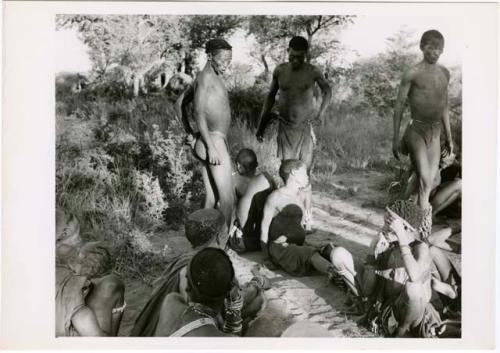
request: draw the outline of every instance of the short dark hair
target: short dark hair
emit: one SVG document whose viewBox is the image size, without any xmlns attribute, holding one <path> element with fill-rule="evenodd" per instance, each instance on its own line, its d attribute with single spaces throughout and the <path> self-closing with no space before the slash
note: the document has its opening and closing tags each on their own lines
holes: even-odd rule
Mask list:
<svg viewBox="0 0 500 353">
<path fill-rule="evenodd" d="M 225 218 L 221 211 L 214 209 L 200 209 L 190 214 L 185 223 L 185 235 L 193 247 L 197 247 L 211 241 L 217 237 L 221 232 L 225 223 Z"/>
<path fill-rule="evenodd" d="M 280 176 L 283 180 L 286 183 L 292 171 L 297 170 L 302 167 L 305 167 L 305 165 L 302 161 L 295 159 L 288 159 L 282 161 L 279 171 Z"/>
<path fill-rule="evenodd" d="M 231 289 L 233 284 L 234 276 L 234 269 L 231 261 L 229 257 L 223 250 L 209 247 L 203 249 L 196 253 L 190 261 L 188 266 L 187 275 L 189 285 L 190 295 L 193 300 L 207 304 L 214 303 L 222 300 Z"/>
<path fill-rule="evenodd" d="M 81 273 L 78 275 L 84 275 L 90 278 L 99 277 L 111 271 L 114 265 L 114 262 L 106 243 L 99 241 L 94 242 L 88 242 L 82 246 L 75 260 L 76 262 L 81 264 Z"/>
<path fill-rule="evenodd" d="M 248 171 L 252 171 L 256 169 L 258 165 L 256 153 L 253 150 L 244 148 L 240 150 L 236 158 L 236 161 L 241 165 Z"/>
<path fill-rule="evenodd" d="M 420 43 L 420 48 L 422 48 L 430 41 L 434 39 L 438 40 L 442 42 L 444 47 L 444 38 L 442 34 L 439 31 L 435 30 L 429 30 L 425 32 L 424 32 L 421 38 Z"/>
<path fill-rule="evenodd" d="M 295 36 L 290 40 L 289 44 L 289 48 L 292 49 L 300 51 L 308 51 L 309 44 L 307 40 L 304 37 L 300 36 Z"/>
<path fill-rule="evenodd" d="M 207 53 L 211 53 L 217 50 L 232 50 L 232 46 L 225 40 L 221 38 L 210 39 L 206 44 L 205 49 L 206 54 Z"/>
</svg>

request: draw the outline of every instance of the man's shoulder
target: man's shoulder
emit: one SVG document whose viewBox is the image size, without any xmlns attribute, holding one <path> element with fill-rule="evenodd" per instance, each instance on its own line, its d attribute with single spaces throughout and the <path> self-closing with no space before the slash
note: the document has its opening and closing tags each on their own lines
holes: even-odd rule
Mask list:
<svg viewBox="0 0 500 353">
<path fill-rule="evenodd" d="M 276 75 L 282 73 L 288 69 L 289 65 L 289 63 L 285 62 L 277 65 L 274 71 L 275 76 Z"/>
<path fill-rule="evenodd" d="M 450 78 L 450 71 L 444 66 L 439 64 L 438 66 L 441 71 L 443 72 L 447 79 L 448 81 Z"/>
</svg>

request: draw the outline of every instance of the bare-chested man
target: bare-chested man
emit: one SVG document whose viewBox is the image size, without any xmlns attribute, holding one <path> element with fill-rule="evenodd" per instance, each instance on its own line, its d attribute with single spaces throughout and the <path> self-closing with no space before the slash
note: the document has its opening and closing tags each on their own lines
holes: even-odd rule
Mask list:
<svg viewBox="0 0 500 353">
<path fill-rule="evenodd" d="M 309 185 L 309 180 L 305 164 L 299 160 L 284 160 L 280 167 L 280 175 L 285 183 L 284 186 L 272 192 L 268 197 L 265 205 L 261 227 L 261 247 L 264 253 L 266 265 L 272 267 L 271 263 L 279 267 L 288 273 L 295 276 L 303 276 L 311 273 L 315 270 L 330 277 L 336 274 L 331 259 L 332 251 L 323 255 L 324 251 L 304 244 L 306 233 L 302 225 L 305 206 L 304 193 L 300 191 Z M 268 256 L 271 262 L 268 261 Z"/>
<path fill-rule="evenodd" d="M 429 30 L 423 34 L 420 43 L 420 48 L 423 53 L 423 60 L 418 64 L 404 73 L 399 90 L 395 107 L 394 122 L 393 152 L 395 157 L 398 161 L 400 152 L 409 155 L 418 177 L 418 198 L 417 202 L 424 218 L 431 217 L 432 209 L 429 200 L 434 178 L 438 170 L 440 158 L 440 140 L 441 124 L 445 130 L 447 154 L 453 154 L 453 146 L 448 111 L 448 92 L 447 88 L 450 77 L 449 70 L 436 63 L 443 51 L 444 41 L 442 34 L 435 30 Z M 400 139 L 400 126 L 406 99 L 409 97 L 412 121 L 405 132 L 402 143 Z"/>
<path fill-rule="evenodd" d="M 228 225 L 231 223 L 234 201 L 234 193 L 231 181 L 232 167 L 226 137 L 231 121 L 228 93 L 223 81 L 222 75 L 230 64 L 232 57 L 232 47 L 223 39 L 213 39 L 206 43 L 206 51 L 208 59 L 206 66 L 198 75 L 192 86 L 185 92 L 182 103 L 182 118 L 187 134 L 187 143 L 193 147 L 195 154 L 203 163 L 202 175 L 206 193 L 204 208 L 215 208 L 218 203 Z M 189 123 L 185 108 L 192 100 L 194 104 L 194 115 L 200 135 L 195 140 L 195 134 Z"/>
<path fill-rule="evenodd" d="M 238 252 L 245 251 L 260 250 L 260 230 L 264 206 L 268 196 L 276 187 L 272 177 L 265 172 L 261 173 L 257 173 L 257 168 L 258 164 L 257 157 L 254 151 L 250 149 L 241 149 L 236 158 L 236 164 L 237 172 L 233 176 L 233 183 L 237 200 L 236 207 L 236 214 L 235 227 L 239 229 L 233 229 L 230 240 L 231 247 Z M 241 233 L 241 238 L 237 235 Z"/>
<path fill-rule="evenodd" d="M 275 95 L 280 91 L 278 103 L 279 116 L 278 147 L 278 157 L 282 159 L 298 159 L 304 162 L 309 175 L 313 159 L 314 136 L 311 124 L 323 121 L 323 115 L 330 101 L 331 95 L 331 88 L 319 68 L 306 62 L 309 44 L 305 38 L 298 36 L 291 38 L 288 50 L 289 62 L 278 65 L 274 71 L 270 90 L 263 107 L 256 136 L 261 142 L 263 134 L 271 116 L 270 112 L 275 102 Z M 306 197 L 306 227 L 310 231 L 311 217 L 311 186 L 304 190 Z M 314 104 L 314 92 L 315 84 L 318 84 L 322 92 L 322 100 L 320 108 L 316 111 Z"/>
</svg>

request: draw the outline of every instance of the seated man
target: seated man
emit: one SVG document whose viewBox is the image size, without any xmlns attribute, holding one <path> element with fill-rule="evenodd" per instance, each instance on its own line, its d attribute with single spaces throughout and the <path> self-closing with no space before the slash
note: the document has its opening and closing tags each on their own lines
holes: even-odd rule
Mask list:
<svg viewBox="0 0 500 353">
<path fill-rule="evenodd" d="M 241 334 L 241 314 L 242 302 L 241 298 L 233 297 L 234 271 L 231 260 L 222 249 L 207 247 L 195 254 L 189 262 L 185 275 L 187 281 L 186 296 L 175 292 L 168 294 L 162 304 L 158 325 L 155 331 L 155 336 L 164 336 L 179 337 L 183 336 L 198 337 L 229 336 Z M 230 310 L 226 307 L 230 301 L 233 305 Z"/>
<path fill-rule="evenodd" d="M 169 293 L 178 293 L 185 298 L 187 297 L 187 288 L 188 284 L 186 279 L 187 265 L 195 253 L 201 249 L 209 247 L 223 248 L 227 241 L 227 228 L 223 214 L 217 209 L 201 209 L 190 214 L 185 224 L 185 235 L 193 247 L 193 250 L 179 256 L 171 261 L 161 276 L 156 282 L 155 290 L 136 320 L 130 336 L 155 336 L 162 330 L 157 330 L 159 319 L 164 302 Z M 266 284 L 263 278 L 254 278 L 242 288 L 243 305 L 242 314 L 245 319 L 253 317 L 264 306 L 265 298 L 262 291 Z"/>
<path fill-rule="evenodd" d="M 67 261 L 67 265 L 57 264 L 56 269 L 56 336 L 116 336 L 118 331 L 124 309 L 126 305 L 124 301 L 124 285 L 118 277 L 109 273 L 113 265 L 111 257 L 108 251 L 101 242 L 84 243 L 78 250 L 75 257 Z"/>
<path fill-rule="evenodd" d="M 314 270 L 333 277 L 334 272 L 333 265 L 328 259 L 331 254 L 326 254 L 326 258 L 321 255 L 320 250 L 313 247 L 304 245 L 306 233 L 303 226 L 305 203 L 304 197 L 301 190 L 309 185 L 309 180 L 305 164 L 299 160 L 284 160 L 280 167 L 279 173 L 283 180 L 285 185 L 271 193 L 266 201 L 261 228 L 261 247 L 264 252 L 266 264 L 270 266 L 267 260 L 268 256 L 272 263 L 293 276 L 305 276 Z"/>
<path fill-rule="evenodd" d="M 257 173 L 256 169 L 258 165 L 257 157 L 252 149 L 241 149 L 236 158 L 236 165 L 237 173 L 233 173 L 233 183 L 235 191 L 237 203 L 236 208 L 236 220 L 230 235 L 230 245 L 234 250 L 239 252 L 246 251 L 260 250 L 260 226 L 262 219 L 263 210 L 267 197 L 271 191 L 275 189 L 275 185 L 270 175 L 266 173 Z"/>
</svg>

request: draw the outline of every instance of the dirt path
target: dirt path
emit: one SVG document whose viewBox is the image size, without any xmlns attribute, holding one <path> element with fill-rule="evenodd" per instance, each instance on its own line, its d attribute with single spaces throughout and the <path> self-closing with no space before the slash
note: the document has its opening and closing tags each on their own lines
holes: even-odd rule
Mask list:
<svg viewBox="0 0 500 353">
<path fill-rule="evenodd" d="M 251 270 L 256 268 L 271 280 L 272 288 L 266 291 L 268 302 L 266 311 L 256 320 L 246 335 L 251 336 L 278 336 L 293 322 L 306 320 L 316 322 L 326 328 L 332 336 L 343 337 L 372 337 L 371 333 L 356 324 L 356 318 L 345 314 L 347 296 L 321 275 L 301 277 L 292 277 L 280 270 L 272 271 L 260 265 L 263 256 L 258 252 L 239 255 L 232 251 L 231 256 L 240 284 L 250 280 L 252 276 Z M 328 187 L 313 194 L 313 207 L 315 233 L 308 236 L 305 242 L 318 247 L 333 242 L 346 248 L 358 259 L 364 259 L 368 253 L 370 243 L 374 238 L 383 222 L 383 210 L 372 201 L 384 199 L 384 186 L 388 175 L 374 171 L 365 171 L 335 176 Z M 130 332 L 135 318 L 151 293 L 151 289 L 138 282 L 127 283 L 126 301 L 129 305 L 120 329 L 120 335 L 126 335 Z M 164 238 L 167 246 L 177 253 L 188 248 L 188 242 L 177 231 Z M 459 263 L 459 258 L 455 256 L 455 262 Z"/>
</svg>

